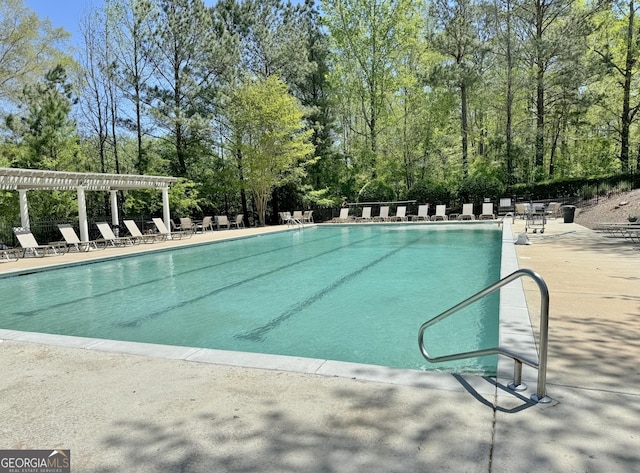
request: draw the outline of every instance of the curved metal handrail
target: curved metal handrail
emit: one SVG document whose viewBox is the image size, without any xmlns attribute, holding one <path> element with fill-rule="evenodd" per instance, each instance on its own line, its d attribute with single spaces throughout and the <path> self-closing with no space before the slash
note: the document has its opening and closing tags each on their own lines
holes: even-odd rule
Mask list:
<svg viewBox="0 0 640 473">
<path fill-rule="evenodd" d="M 526 389 L 521 380 L 523 363 L 534 368 L 538 369 L 537 392 L 530 398 L 535 402 L 545 403 L 552 401 L 546 394 L 546 381 L 548 338 L 549 293 L 545 281 L 534 271 L 527 269 L 519 269 L 504 278 L 429 320 L 421 325 L 418 338 L 420 350 L 424 358 L 431 363 L 435 363 L 496 354 L 508 356 L 514 360 L 514 381 L 509 386 L 514 390 Z M 541 294 L 539 358 L 538 362 L 526 358 L 520 355 L 500 347 L 491 348 L 435 357 L 430 356 L 424 344 L 424 334 L 426 329 L 476 301 L 496 291 L 511 282 L 525 276 L 532 278 L 537 284 Z"/>
</svg>

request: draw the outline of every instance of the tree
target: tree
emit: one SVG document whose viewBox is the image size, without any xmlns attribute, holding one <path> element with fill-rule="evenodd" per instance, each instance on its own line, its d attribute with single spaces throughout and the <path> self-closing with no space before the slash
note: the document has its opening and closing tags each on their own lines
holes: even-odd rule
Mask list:
<svg viewBox="0 0 640 473">
<path fill-rule="evenodd" d="M 73 96 L 71 85 L 67 80 L 66 72 L 62 66 L 58 66 L 46 73 L 42 82 L 34 85 L 25 87 L 23 112 L 19 118 L 14 115 L 8 115 L 7 124 L 10 129 L 23 138 L 23 144 L 27 151 L 24 160 L 17 161 L 12 164 L 17 167 L 58 170 L 83 170 L 75 123 L 70 117 L 71 108 L 76 100 Z"/>
<path fill-rule="evenodd" d="M 1 0 L 0 5 L 0 101 L 16 102 L 19 98 L 24 86 L 32 84 L 47 71 L 59 64 L 67 67 L 73 60 L 66 54 L 62 53 L 60 48 L 67 46 L 67 41 L 70 35 L 62 28 L 52 28 L 50 20 L 41 20 L 34 12 L 23 6 L 23 0 Z"/>
<path fill-rule="evenodd" d="M 365 181 L 377 176 L 379 164 L 379 135 L 393 123 L 389 121 L 389 104 L 393 96 L 402 86 L 397 77 L 407 50 L 418 33 L 418 10 L 413 0 L 327 0 L 322 4 L 331 41 L 329 63 L 331 67 L 329 78 L 340 115 L 344 152 L 349 155 L 358 155 L 361 172 L 367 174 Z"/>
<path fill-rule="evenodd" d="M 273 189 L 298 180 L 304 175 L 306 166 L 312 162 L 313 147 L 309 142 L 311 130 L 304 130 L 303 111 L 300 105 L 287 91 L 286 85 L 277 77 L 273 76 L 249 80 L 234 92 L 227 110 L 230 124 L 235 137 L 236 157 L 242 161 L 244 183 L 253 195 L 260 226 L 265 224 L 267 203 Z"/>
</svg>

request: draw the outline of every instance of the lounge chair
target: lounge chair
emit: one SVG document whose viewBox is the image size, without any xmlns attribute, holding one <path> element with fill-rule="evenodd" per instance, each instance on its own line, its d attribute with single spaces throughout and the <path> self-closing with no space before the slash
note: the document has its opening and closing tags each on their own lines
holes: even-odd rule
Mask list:
<svg viewBox="0 0 640 473">
<path fill-rule="evenodd" d="M 389 206 L 381 206 L 379 215 L 373 218 L 373 221 L 388 221 L 389 219 Z"/>
<path fill-rule="evenodd" d="M 365 207 L 363 207 L 362 211 L 362 215 L 356 219 L 359 222 L 371 221 L 372 219 L 371 214 L 372 208 L 369 206 Z"/>
<path fill-rule="evenodd" d="M 349 216 L 349 209 L 348 207 L 344 207 L 342 208 L 341 208 L 339 216 L 332 219 L 330 223 L 344 223 L 353 218 Z"/>
<path fill-rule="evenodd" d="M 482 220 L 495 220 L 496 217 L 494 213 L 494 207 L 493 203 L 489 202 L 485 203 L 483 203 L 482 208 L 482 212 L 477 219 Z"/>
<path fill-rule="evenodd" d="M 180 218 L 180 230 L 183 231 L 190 231 L 193 233 L 197 232 L 196 231 L 196 224 L 194 223 L 193 222 L 191 218 L 187 217 L 183 218 Z"/>
<path fill-rule="evenodd" d="M 69 250 L 74 249 L 79 252 L 82 251 L 89 251 L 92 249 L 98 249 L 96 241 L 86 241 L 84 242 L 80 240 L 72 226 L 67 224 L 59 224 L 58 227 L 66 243 Z M 105 249 L 104 245 L 102 248 Z"/>
<path fill-rule="evenodd" d="M 467 203 L 463 205 L 462 213 L 457 217 L 457 220 L 475 220 L 475 216 L 473 212 L 473 203 Z"/>
<path fill-rule="evenodd" d="M 230 223 L 226 215 L 220 215 L 215 217 L 216 224 L 216 228 L 220 231 L 220 227 L 225 227 L 229 230 L 231 228 Z"/>
<path fill-rule="evenodd" d="M 240 214 L 236 215 L 235 219 L 231 220 L 230 223 L 232 227 L 234 226 L 238 229 L 242 227 L 243 228 L 245 227 L 244 222 L 244 216 L 243 214 Z"/>
<path fill-rule="evenodd" d="M 309 210 L 304 212 L 302 220 L 303 223 L 314 223 L 313 216 L 313 210 Z"/>
<path fill-rule="evenodd" d="M 4 261 L 6 261 L 13 262 L 18 260 L 19 258 L 19 254 L 21 253 L 20 249 L 16 248 L 3 247 L 5 248 L 0 248 L 0 259 Z"/>
<path fill-rule="evenodd" d="M 546 215 L 550 218 L 556 218 L 559 216 L 561 207 L 561 203 L 557 202 L 550 202 L 547 207 L 545 211 Z"/>
<path fill-rule="evenodd" d="M 159 241 L 158 239 L 159 235 L 155 234 L 143 234 L 139 229 L 135 221 L 131 220 L 122 220 L 130 234 L 130 238 L 131 238 L 135 241 L 133 242 L 151 243 Z M 162 238 L 166 239 L 166 235 Z"/>
<path fill-rule="evenodd" d="M 102 236 L 105 245 L 117 246 L 121 246 L 132 245 L 135 243 L 134 239 L 130 237 L 116 237 L 108 223 L 104 222 L 96 222 L 95 224 L 100 232 Z"/>
<path fill-rule="evenodd" d="M 27 252 L 37 257 L 42 257 L 46 255 L 58 255 L 60 247 L 55 245 L 39 245 L 35 238 L 29 229 L 22 227 L 14 227 L 13 231 L 22 249 L 22 257 L 26 257 Z"/>
<path fill-rule="evenodd" d="M 293 214 L 293 219 L 297 220 L 298 222 L 302 223 L 303 219 L 303 211 L 294 211 Z"/>
<path fill-rule="evenodd" d="M 185 237 L 189 238 L 194 234 L 190 231 L 185 232 L 179 231 L 170 232 L 167 228 L 162 219 L 157 217 L 152 219 L 160 235 L 164 235 L 165 239 L 169 238 L 172 239 L 181 239 Z"/>
<path fill-rule="evenodd" d="M 396 209 L 396 215 L 394 216 L 389 217 L 390 222 L 391 221 L 405 221 L 407 220 L 406 213 L 406 206 L 398 206 Z"/>
<path fill-rule="evenodd" d="M 207 230 L 211 230 L 212 231 L 214 230 L 213 225 L 213 217 L 211 216 L 205 216 L 202 221 L 203 222 L 197 223 L 196 224 L 196 229 L 195 227 L 196 232 L 198 231 L 202 231 L 203 233 Z"/>
<path fill-rule="evenodd" d="M 446 214 L 446 205 L 436 205 L 436 211 L 434 215 L 431 218 L 432 221 L 446 221 L 448 220 L 448 216 Z"/>
<path fill-rule="evenodd" d="M 430 204 L 423 204 L 418 206 L 418 211 L 417 215 L 412 216 L 412 221 L 418 221 L 423 220 L 428 221 L 429 219 L 428 213 L 429 205 Z"/>
</svg>

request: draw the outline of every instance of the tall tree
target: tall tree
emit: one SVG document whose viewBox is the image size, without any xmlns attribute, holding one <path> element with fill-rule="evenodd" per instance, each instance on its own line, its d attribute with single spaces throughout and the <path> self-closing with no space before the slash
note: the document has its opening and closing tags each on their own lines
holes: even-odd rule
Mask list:
<svg viewBox="0 0 640 473">
<path fill-rule="evenodd" d="M 208 130 L 217 79 L 226 66 L 224 42 L 217 34 L 212 15 L 201 0 L 158 0 L 159 8 L 153 22 L 154 27 L 150 37 L 158 54 L 154 58 L 154 75 L 147 93 L 151 114 L 164 139 L 171 141 L 174 152 L 170 158 L 171 172 L 181 176 L 187 176 L 190 166 L 189 160 L 202 153 L 206 146 L 203 142 L 211 135 Z"/>
<path fill-rule="evenodd" d="M 0 101 L 9 101 L 15 103 L 19 98 L 24 86 L 33 83 L 58 64 L 68 66 L 72 61 L 70 56 L 62 52 L 68 45 L 69 33 L 62 28 L 53 28 L 49 20 L 42 20 L 31 10 L 23 5 L 23 0 L 3 0 L 0 4 Z"/>
<path fill-rule="evenodd" d="M 378 144 L 380 133 L 392 124 L 387 121 L 390 99 L 401 87 L 397 79 L 397 73 L 404 55 L 404 48 L 417 33 L 416 23 L 418 19 L 416 4 L 411 0 L 325 0 L 322 5 L 331 41 L 330 47 L 331 55 L 329 62 L 331 66 L 330 81 L 340 108 L 345 145 L 352 147 L 346 153 L 359 153 L 360 169 L 373 179 L 377 176 L 379 153 Z M 356 146 L 348 145 L 351 140 Z"/>
<path fill-rule="evenodd" d="M 271 76 L 252 80 L 235 90 L 228 108 L 229 120 L 236 138 L 237 156 L 241 157 L 243 164 L 244 182 L 253 195 L 260 225 L 265 225 L 267 203 L 274 188 L 299 179 L 304 175 L 305 167 L 312 162 L 313 146 L 308 142 L 312 131 L 304 129 L 303 110 L 298 101 L 288 93 L 286 85 L 275 76 Z"/>
</svg>

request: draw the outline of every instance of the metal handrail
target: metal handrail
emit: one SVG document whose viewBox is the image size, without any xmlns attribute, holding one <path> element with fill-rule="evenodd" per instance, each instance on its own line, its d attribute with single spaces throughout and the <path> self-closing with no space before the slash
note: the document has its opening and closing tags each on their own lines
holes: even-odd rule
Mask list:
<svg viewBox="0 0 640 473">
<path fill-rule="evenodd" d="M 519 269 L 504 278 L 422 324 L 420 328 L 418 338 L 420 350 L 424 358 L 431 363 L 436 363 L 489 355 L 504 355 L 514 360 L 514 381 L 508 385 L 512 390 L 522 390 L 527 388 L 522 382 L 522 363 L 538 369 L 537 390 L 531 398 L 534 402 L 547 403 L 552 400 L 546 395 L 546 382 L 548 338 L 549 291 L 545 282 L 535 271 L 527 269 Z M 532 278 L 537 284 L 541 294 L 540 325 L 539 358 L 538 362 L 526 358 L 501 347 L 490 348 L 436 357 L 430 357 L 424 344 L 424 334 L 426 329 L 476 301 L 494 292 L 509 283 L 524 276 Z"/>
</svg>

